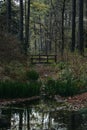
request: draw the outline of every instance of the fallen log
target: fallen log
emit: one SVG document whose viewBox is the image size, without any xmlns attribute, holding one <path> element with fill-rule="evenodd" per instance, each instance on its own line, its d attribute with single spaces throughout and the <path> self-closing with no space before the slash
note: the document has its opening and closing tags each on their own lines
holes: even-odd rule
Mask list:
<svg viewBox="0 0 87 130">
<path fill-rule="evenodd" d="M 32 96 L 34 97 L 24 98 L 12 99 L 0 99 L 0 106 L 4 106 L 14 104 L 16 104 L 28 101 L 39 100 L 40 98 L 40 96 Z"/>
</svg>

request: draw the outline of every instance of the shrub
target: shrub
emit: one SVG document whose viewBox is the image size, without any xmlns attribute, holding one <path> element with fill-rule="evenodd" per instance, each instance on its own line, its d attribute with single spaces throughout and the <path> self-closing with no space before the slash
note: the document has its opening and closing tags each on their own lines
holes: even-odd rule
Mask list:
<svg viewBox="0 0 87 130">
<path fill-rule="evenodd" d="M 0 98 L 22 98 L 29 97 L 33 96 L 40 95 L 40 91 L 41 83 L 40 82 L 36 82 L 22 83 L 18 82 L 6 81 L 2 81 L 4 82 L 0 82 Z"/>
<path fill-rule="evenodd" d="M 5 61 L 9 62 L 14 60 L 19 61 L 23 61 L 24 57 L 24 56 L 21 52 L 21 48 L 20 50 L 21 46 L 21 45 L 15 36 L 13 36 L 10 34 L 3 32 L 0 31 L 0 61 L 2 61 L 7 62 Z"/>
<path fill-rule="evenodd" d="M 78 93 L 79 92 L 79 88 L 76 83 L 76 81 L 69 80 L 65 80 L 63 81 L 57 81 L 56 84 L 56 94 L 58 94 L 62 96 L 72 96 Z"/>
<path fill-rule="evenodd" d="M 61 61 L 61 62 L 58 63 L 59 70 L 60 68 L 61 70 L 66 68 L 66 63 Z"/>
<path fill-rule="evenodd" d="M 56 85 L 56 84 L 55 80 L 51 79 L 48 79 L 45 85 L 45 91 L 48 96 L 52 96 L 55 95 L 56 91 L 56 87 L 55 89 Z"/>
<path fill-rule="evenodd" d="M 39 75 L 35 70 L 31 70 L 26 72 L 26 76 L 28 80 L 34 80 L 34 81 L 38 80 L 39 76 Z"/>
<path fill-rule="evenodd" d="M 47 82 L 45 86 L 45 90 L 47 95 L 50 96 L 54 96 L 56 93 L 56 95 L 67 96 L 72 96 L 76 94 L 80 91 L 80 89 L 77 84 L 77 81 L 69 79 L 64 80 L 60 80 L 62 79 L 56 81 L 52 79 L 48 80 L 47 81 Z"/>
</svg>

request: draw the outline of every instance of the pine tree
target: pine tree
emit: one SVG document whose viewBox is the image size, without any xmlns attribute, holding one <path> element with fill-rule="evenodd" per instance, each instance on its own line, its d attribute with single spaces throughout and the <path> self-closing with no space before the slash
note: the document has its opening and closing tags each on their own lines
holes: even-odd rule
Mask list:
<svg viewBox="0 0 87 130">
<path fill-rule="evenodd" d="M 23 33 L 23 26 L 24 28 L 23 19 L 23 0 L 20 0 L 20 17 L 19 30 L 19 38 L 21 42 L 22 44 L 23 42 L 23 38 L 24 40 Z"/>
<path fill-rule="evenodd" d="M 76 0 L 72 0 L 72 38 L 71 51 L 74 52 L 75 48 L 75 35 L 76 23 Z"/>
<path fill-rule="evenodd" d="M 79 26 L 78 35 L 79 47 L 79 51 L 82 56 L 84 52 L 84 44 L 83 31 L 83 6 L 84 0 L 79 0 Z"/>
<path fill-rule="evenodd" d="M 10 32 L 11 32 L 11 0 L 7 0 L 7 31 Z"/>
</svg>

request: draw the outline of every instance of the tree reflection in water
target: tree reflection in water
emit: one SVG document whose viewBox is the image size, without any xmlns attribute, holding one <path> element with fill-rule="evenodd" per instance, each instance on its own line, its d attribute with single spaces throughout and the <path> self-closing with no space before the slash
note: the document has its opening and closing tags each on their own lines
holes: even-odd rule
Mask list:
<svg viewBox="0 0 87 130">
<path fill-rule="evenodd" d="M 19 130 L 22 130 L 23 124 L 23 112 L 21 110 L 19 113 Z"/>
<path fill-rule="evenodd" d="M 27 130 L 30 130 L 30 113 L 29 109 L 25 110 L 28 112 L 26 114 L 27 118 Z"/>
<path fill-rule="evenodd" d="M 33 108 L 21 108 L 23 109 L 18 108 L 14 108 L 10 109 L 12 108 L 6 109 L 7 108 L 2 109 L 2 113 L 4 116 L 5 114 L 7 118 L 11 120 L 11 128 L 9 129 L 13 130 L 11 129 L 18 130 L 35 130 L 33 129 L 38 130 L 86 130 L 87 128 L 87 112 L 85 113 L 72 112 L 64 110 L 55 111 L 51 111 L 51 109 L 47 110 L 47 111 L 43 109 L 43 110 L 38 107 L 39 108 L 35 107 L 31 107 Z"/>
</svg>

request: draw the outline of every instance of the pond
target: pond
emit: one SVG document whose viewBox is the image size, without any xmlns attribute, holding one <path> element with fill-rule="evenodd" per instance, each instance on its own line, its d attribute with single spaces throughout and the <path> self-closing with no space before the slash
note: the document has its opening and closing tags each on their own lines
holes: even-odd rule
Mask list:
<svg viewBox="0 0 87 130">
<path fill-rule="evenodd" d="M 32 104 L 30 103 L 17 104 L 13 106 L 1 107 L 0 110 L 0 130 L 87 130 L 87 111 L 70 111 L 63 108 L 65 107 L 60 105 L 62 104 L 57 104 L 57 108 L 55 107 L 55 103 L 48 103 L 50 102 L 44 103 L 40 102 L 40 103 L 37 102 Z"/>
</svg>

